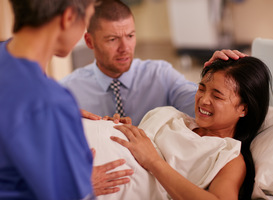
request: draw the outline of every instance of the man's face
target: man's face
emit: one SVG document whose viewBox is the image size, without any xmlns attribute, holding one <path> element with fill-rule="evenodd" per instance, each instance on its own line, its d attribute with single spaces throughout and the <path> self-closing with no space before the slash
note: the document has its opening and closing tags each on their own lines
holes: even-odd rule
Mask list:
<svg viewBox="0 0 273 200">
<path fill-rule="evenodd" d="M 132 16 L 128 17 L 128 18 L 117 21 L 111 21 L 100 19 L 99 26 L 95 31 L 93 35 L 88 34 L 91 40 L 92 46 L 98 66 L 102 72 L 109 76 L 113 78 L 118 78 L 123 73 L 129 70 L 132 61 L 134 56 L 134 52 L 136 43 L 135 29 L 135 25 L 134 20 Z"/>
</svg>

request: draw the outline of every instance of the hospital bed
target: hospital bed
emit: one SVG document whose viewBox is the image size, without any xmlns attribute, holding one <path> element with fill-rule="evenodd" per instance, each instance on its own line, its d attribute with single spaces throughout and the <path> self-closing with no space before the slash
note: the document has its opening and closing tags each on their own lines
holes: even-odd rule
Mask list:
<svg viewBox="0 0 273 200">
<path fill-rule="evenodd" d="M 256 173 L 255 184 L 253 195 L 253 198 L 258 199 L 273 199 L 273 127 L 272 129 L 273 123 L 273 114 L 272 109 L 269 112 L 262 128 L 260 129 L 264 131 L 262 131 L 253 142 L 251 148 L 255 164 Z M 251 52 L 252 56 L 256 57 L 262 60 L 268 67 L 272 75 L 273 73 L 273 40 L 266 38 L 255 38 L 252 43 Z M 272 92 L 271 90 L 270 103 L 271 107 L 273 104 Z"/>
<path fill-rule="evenodd" d="M 269 107 L 269 110 L 265 120 L 260 130 L 260 134 L 254 139 L 251 145 L 251 150 L 255 166 L 255 171 L 256 171 L 254 188 L 252 196 L 253 199 L 267 199 L 272 200 L 273 198 L 273 142 L 273 107 Z"/>
<path fill-rule="evenodd" d="M 251 52 L 252 56 L 256 57 L 262 60 L 268 67 L 272 75 L 273 73 L 273 39 L 263 38 L 258 37 L 253 40 L 251 48 Z M 272 94 L 270 100 L 270 105 L 273 106 L 273 101 Z"/>
</svg>

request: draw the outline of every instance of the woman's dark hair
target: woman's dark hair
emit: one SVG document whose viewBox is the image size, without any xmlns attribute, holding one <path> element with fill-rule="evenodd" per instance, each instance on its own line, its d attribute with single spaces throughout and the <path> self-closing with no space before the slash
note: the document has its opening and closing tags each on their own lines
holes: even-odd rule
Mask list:
<svg viewBox="0 0 273 200">
<path fill-rule="evenodd" d="M 50 21 L 56 16 L 60 15 L 64 12 L 66 8 L 70 7 L 74 8 L 80 18 L 85 16 L 85 9 L 92 3 L 96 0 L 10 0 L 13 9 L 14 15 L 14 21 L 13 32 L 15 33 L 19 31 L 22 27 L 27 26 L 34 27 L 38 27 Z"/>
<path fill-rule="evenodd" d="M 269 104 L 271 85 L 271 73 L 265 64 L 257 58 L 251 57 L 246 57 L 236 60 L 228 59 L 228 61 L 220 60 L 215 61 L 209 66 L 204 68 L 201 74 L 202 78 L 207 74 L 212 74 L 219 71 L 223 71 L 228 79 L 234 80 L 236 84 L 235 89 L 235 93 L 239 95 L 242 103 L 247 105 L 247 112 L 245 117 L 241 117 L 237 123 L 234 138 L 242 142 L 241 152 L 245 161 L 247 169 L 247 173 L 242 187 L 240 191 L 239 199 L 251 199 L 253 189 L 255 174 L 255 169 L 251 152 L 250 151 L 250 145 L 252 141 L 257 134 L 259 129 L 263 122 L 267 113 Z"/>
<path fill-rule="evenodd" d="M 130 9 L 126 4 L 119 0 L 102 0 L 104 1 L 100 1 L 98 5 L 95 8 L 95 12 L 90 21 L 89 27 L 88 28 L 88 32 L 92 34 L 94 34 L 95 30 L 97 30 L 100 26 L 99 22 L 101 18 L 102 19 L 109 21 L 117 21 L 122 19 L 126 19 L 132 16 L 134 16 L 133 15 Z"/>
</svg>

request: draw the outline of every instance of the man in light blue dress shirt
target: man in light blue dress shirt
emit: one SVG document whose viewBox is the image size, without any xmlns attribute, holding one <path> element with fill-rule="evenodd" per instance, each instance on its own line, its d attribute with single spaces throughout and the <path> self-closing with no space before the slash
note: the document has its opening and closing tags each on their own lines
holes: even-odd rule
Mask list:
<svg viewBox="0 0 273 200">
<path fill-rule="evenodd" d="M 171 64 L 162 60 L 146 60 L 134 59 L 134 52 L 136 43 L 135 26 L 133 15 L 128 7 L 118 0 L 112 1 L 103 1 L 100 5 L 95 8 L 95 13 L 90 22 L 88 31 L 85 35 L 85 41 L 88 47 L 94 51 L 95 61 L 91 64 L 76 70 L 60 82 L 73 93 L 77 100 L 80 108 L 99 116 L 114 116 L 116 109 L 116 104 L 113 92 L 109 86 L 113 79 L 117 79 L 121 82 L 120 91 L 123 107 L 125 114 L 131 118 L 133 125 L 138 125 L 142 118 L 149 110 L 162 106 L 173 106 L 179 110 L 193 117 L 194 117 L 194 97 L 197 90 L 197 85 L 185 79 L 185 77 L 173 68 Z"/>
<path fill-rule="evenodd" d="M 194 117 L 194 97 L 197 89 L 197 85 L 187 80 L 168 63 L 161 60 L 149 60 L 143 61 L 139 59 L 133 59 L 136 42 L 134 18 L 130 10 L 126 5 L 119 1 L 110 1 L 112 2 L 103 1 L 100 5 L 96 7 L 95 14 L 90 23 L 90 27 L 85 35 L 85 40 L 88 47 L 94 50 L 96 60 L 91 64 L 77 70 L 62 80 L 61 83 L 70 90 L 76 98 L 81 109 L 85 110 L 100 116 L 111 116 L 115 114 L 115 101 L 113 91 L 108 87 L 113 79 L 117 79 L 121 82 L 120 91 L 124 110 L 127 116 L 131 117 L 133 125 L 138 125 L 144 114 L 150 110 L 157 107 L 170 105 Z M 116 9 L 116 13 L 112 11 Z"/>
</svg>

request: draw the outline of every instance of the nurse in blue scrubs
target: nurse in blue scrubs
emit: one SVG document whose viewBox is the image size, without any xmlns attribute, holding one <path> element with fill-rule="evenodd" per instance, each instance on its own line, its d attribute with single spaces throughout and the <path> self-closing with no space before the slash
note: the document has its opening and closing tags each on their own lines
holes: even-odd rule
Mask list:
<svg viewBox="0 0 273 200">
<path fill-rule="evenodd" d="M 14 0 L 10 0 L 15 15 L 14 34 L 12 38 L 0 44 L 0 199 L 36 199 L 53 200 L 92 199 L 99 195 L 115 192 L 119 190 L 117 185 L 126 183 L 130 180 L 122 176 L 133 174 L 130 169 L 108 174 L 107 171 L 123 164 L 125 160 L 118 160 L 111 163 L 93 168 L 93 174 L 91 178 L 93 163 L 93 158 L 84 136 L 79 109 L 74 99 L 70 93 L 53 80 L 46 76 L 46 66 L 53 55 L 62 57 L 66 56 L 81 37 L 94 11 L 95 0 Z"/>
</svg>

